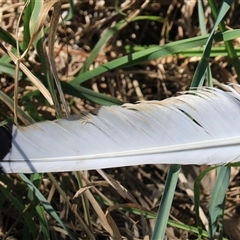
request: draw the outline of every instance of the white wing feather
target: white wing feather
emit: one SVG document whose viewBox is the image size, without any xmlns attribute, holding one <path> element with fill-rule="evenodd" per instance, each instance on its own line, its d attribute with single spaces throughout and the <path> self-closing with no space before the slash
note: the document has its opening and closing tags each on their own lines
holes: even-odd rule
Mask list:
<svg viewBox="0 0 240 240">
<path fill-rule="evenodd" d="M 103 107 L 91 113 L 68 119 L 41 122 L 25 127 L 13 127 L 13 134 L 12 149 L 0 163 L 4 172 L 28 173 L 33 172 L 54 172 L 97 169 L 145 164 L 221 164 L 240 160 L 240 96 L 233 88 L 226 86 L 230 92 L 225 92 L 221 90 L 207 88 L 200 90 L 187 92 L 187 94 L 161 101 L 152 101 L 135 104 L 127 104 L 120 106 Z"/>
</svg>

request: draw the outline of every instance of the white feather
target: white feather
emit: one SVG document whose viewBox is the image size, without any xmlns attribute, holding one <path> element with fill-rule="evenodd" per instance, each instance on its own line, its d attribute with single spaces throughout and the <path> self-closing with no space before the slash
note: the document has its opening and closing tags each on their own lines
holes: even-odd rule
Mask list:
<svg viewBox="0 0 240 240">
<path fill-rule="evenodd" d="M 135 104 L 127 104 L 120 106 L 103 107 L 91 113 L 60 120 L 40 122 L 26 127 L 13 127 L 13 134 L 12 149 L 0 163 L 5 172 L 27 173 L 34 172 L 54 172 L 97 169 L 145 164 L 223 164 L 240 160 L 240 96 L 232 87 L 226 86 L 230 90 L 226 92 L 221 90 L 206 88 L 195 91 L 189 91 L 184 95 L 160 101 L 152 101 Z"/>
</svg>

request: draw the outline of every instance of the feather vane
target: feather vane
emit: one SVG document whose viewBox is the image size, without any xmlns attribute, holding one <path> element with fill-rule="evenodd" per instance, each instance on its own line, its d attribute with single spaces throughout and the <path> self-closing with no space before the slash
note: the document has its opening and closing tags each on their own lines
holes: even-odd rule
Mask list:
<svg viewBox="0 0 240 240">
<path fill-rule="evenodd" d="M 225 86 L 228 92 L 213 88 L 204 88 L 200 90 L 186 92 L 186 94 L 161 101 L 148 101 L 135 104 L 125 104 L 121 106 L 102 107 L 91 112 L 65 119 L 60 119 L 53 121 L 46 121 L 23 127 L 13 127 L 12 134 L 12 147 L 10 151 L 0 162 L 3 172 L 10 172 L 26 173 L 35 172 L 55 172 L 96 169 L 144 164 L 221 164 L 238 161 L 240 157 L 240 96 L 231 86 Z"/>
</svg>

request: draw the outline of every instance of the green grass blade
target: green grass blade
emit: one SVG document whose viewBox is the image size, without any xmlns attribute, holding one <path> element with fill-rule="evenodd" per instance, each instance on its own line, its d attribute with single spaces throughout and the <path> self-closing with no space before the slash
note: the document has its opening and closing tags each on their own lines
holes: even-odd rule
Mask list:
<svg viewBox="0 0 240 240">
<path fill-rule="evenodd" d="M 163 23 L 167 21 L 168 20 L 159 16 L 150 16 L 152 15 L 143 16 L 139 15 L 141 16 L 137 16 L 130 20 L 130 22 L 132 22 L 142 20 L 146 20 L 158 22 Z"/>
<path fill-rule="evenodd" d="M 42 8 L 43 10 L 44 1 L 42 0 L 33 0 L 34 4 L 34 6 L 32 2 L 31 8 L 30 11 L 31 14 L 29 19 L 28 17 L 29 24 L 29 28 L 30 36 L 32 37 L 33 35 L 36 31 L 36 26 L 38 26 L 39 16 L 41 12 Z"/>
<path fill-rule="evenodd" d="M 218 223 L 219 217 L 222 219 L 224 210 L 225 198 L 226 192 L 228 188 L 230 176 L 230 167 L 228 166 L 222 166 L 219 171 L 211 196 L 210 202 L 209 213 L 209 238 L 214 240 L 214 236 L 217 230 Z M 222 229 L 220 229 L 221 233 Z"/>
<path fill-rule="evenodd" d="M 194 202 L 196 222 L 197 224 L 199 238 L 197 239 L 201 239 L 203 233 L 202 224 L 199 216 L 200 198 L 200 185 L 202 180 L 207 174 L 209 172 L 217 168 L 219 168 L 219 166 L 213 166 L 215 167 L 210 167 L 205 170 L 199 174 L 194 182 Z"/>
<path fill-rule="evenodd" d="M 2 28 L 0 26 L 0 39 L 1 39 L 7 43 L 11 45 L 15 48 L 16 48 L 16 41 L 13 36 L 6 31 Z"/>
<path fill-rule="evenodd" d="M 53 78 L 49 64 L 49 60 L 45 49 L 44 42 L 44 33 L 42 29 L 38 34 L 33 44 L 37 52 L 40 59 L 41 65 L 42 63 L 44 73 L 47 80 L 48 86 L 49 91 L 50 91 L 56 113 L 58 117 L 61 117 L 61 110 L 57 93 L 53 79 Z M 31 20 L 29 24 L 29 26 L 31 37 L 36 30 L 36 28 L 35 30 L 37 24 L 36 24 L 39 20 L 39 16 L 40 12 L 44 5 L 44 1 L 42 0 L 40 1 L 36 1 L 31 14 Z"/>
<path fill-rule="evenodd" d="M 109 29 L 100 39 L 92 50 L 89 56 L 85 62 L 80 72 L 81 73 L 82 73 L 86 72 L 96 57 L 104 46 L 113 35 L 121 29 L 126 22 L 126 20 L 121 20 L 123 21 L 118 22 L 115 26 Z"/>
<path fill-rule="evenodd" d="M 198 233 L 198 229 L 192 226 L 191 226 L 184 224 L 171 220 L 169 220 L 168 223 L 170 226 L 186 231 L 194 233 L 198 234 L 196 233 Z M 202 237 L 199 239 L 201 240 L 203 236 L 204 237 L 208 237 L 208 233 L 207 231 L 203 231 L 202 233 Z M 229 240 L 226 238 L 222 238 L 222 240 Z"/>
<path fill-rule="evenodd" d="M 115 4 L 114 5 L 115 11 L 119 13 L 119 14 L 123 16 L 127 16 L 127 14 L 121 11 L 121 10 L 119 6 L 120 5 L 119 0 L 115 0 Z"/>
<path fill-rule="evenodd" d="M 177 55 L 179 57 L 201 57 L 204 49 L 203 47 L 197 47 L 199 48 L 187 49 L 185 50 L 175 54 L 173 55 Z M 225 46 L 213 46 L 211 50 L 210 57 L 224 56 L 228 56 L 228 53 Z M 129 45 L 125 45 L 125 50 L 131 49 L 133 53 L 134 52 L 139 52 L 149 48 L 156 47 L 156 45 L 148 46 L 137 46 L 132 47 Z M 239 47 L 235 47 L 236 54 L 239 55 L 240 55 L 240 49 Z"/>
<path fill-rule="evenodd" d="M 13 64 L 5 63 L 1 61 L 0 62 L 0 72 L 6 73 L 10 75 L 11 76 L 13 76 L 15 72 L 15 66 Z M 23 77 L 22 76 L 22 72 L 20 70 L 19 74 L 19 78 Z"/>
<path fill-rule="evenodd" d="M 230 58 L 233 65 L 233 67 L 234 67 L 238 77 L 238 81 L 240 84 L 240 63 L 238 57 L 238 55 L 232 41 L 224 41 L 226 48 L 229 58 Z M 209 4 L 209 5 L 211 8 L 212 13 L 214 18 L 216 19 L 218 15 L 218 12 L 215 0 L 208 0 Z M 226 29 L 224 21 L 221 21 L 219 24 L 219 28 L 222 32 L 226 30 Z M 228 4 L 232 4 L 234 2 L 232 1 L 228 1 L 227 0 Z"/>
<path fill-rule="evenodd" d="M 5 188 L 0 184 L 0 190 L 5 196 L 8 200 L 10 200 L 17 209 L 18 211 L 22 213 L 22 217 L 23 217 L 25 222 L 28 226 L 30 232 L 32 233 L 33 239 L 37 239 L 36 238 L 38 234 L 38 228 L 37 230 L 36 225 L 33 220 L 30 214 L 26 211 L 24 213 L 22 212 L 26 209 L 25 208 L 18 199 L 14 197 L 11 193 L 9 189 Z"/>
<path fill-rule="evenodd" d="M 156 224 L 154 228 L 153 235 L 151 239 L 153 240 L 158 239 L 164 239 L 166 229 L 167 225 L 173 198 L 178 179 L 178 177 L 181 167 L 181 165 L 171 165 L 168 174 L 164 191 L 160 204 L 158 213 L 157 215 Z"/>
<path fill-rule="evenodd" d="M 49 232 L 48 225 L 46 221 L 46 218 L 44 210 L 40 205 L 40 203 L 39 201 L 31 190 L 32 189 L 28 188 L 28 196 L 29 202 L 33 203 L 35 203 L 31 205 L 29 210 L 33 216 L 34 212 L 34 208 L 35 209 L 38 217 L 38 220 L 40 224 L 41 228 L 41 232 L 43 233 L 44 237 L 44 239 L 49 239 Z M 30 178 L 31 182 L 35 185 L 35 187 L 39 189 L 41 185 L 42 174 L 36 173 L 32 174 L 31 174 Z M 27 235 L 28 233 L 27 229 L 28 229 L 26 225 L 25 228 L 25 234 Z M 26 240 L 26 235 L 25 237 Z"/>
<path fill-rule="evenodd" d="M 198 13 L 200 28 L 202 36 L 203 35 L 207 34 L 206 26 L 205 23 L 205 15 L 203 9 L 203 5 L 201 1 L 198 1 Z M 206 73 L 207 83 L 208 81 L 208 86 L 213 87 L 212 79 L 212 75 L 211 70 L 209 65 L 208 65 Z M 203 84 L 203 80 L 200 84 L 202 86 Z"/>
<path fill-rule="evenodd" d="M 35 2 L 35 0 L 31 0 L 28 5 L 25 9 L 24 11 L 23 22 L 23 27 L 24 25 L 23 32 L 23 41 L 22 45 L 24 52 L 27 48 L 30 40 L 30 30 L 29 21 L 31 18 L 32 12 L 34 8 Z"/>
<path fill-rule="evenodd" d="M 144 208 L 127 207 L 126 208 L 124 204 L 120 204 L 116 202 L 113 203 L 119 206 L 119 210 L 140 216 L 143 216 L 147 218 L 148 219 L 155 219 L 157 215 L 158 214 L 156 214 L 150 210 Z M 172 220 L 168 220 L 168 225 L 173 227 L 179 229 L 193 233 L 198 234 L 199 232 L 198 228 L 196 227 L 181 223 L 177 221 Z M 99 196 L 97 194 L 95 197 L 98 202 L 107 206 L 109 206 L 111 205 Z M 202 233 L 200 240 L 203 237 L 208 237 L 208 232 L 203 230 Z M 216 168 L 217 167 L 213 167 L 213 168 L 209 170 L 207 169 L 209 171 Z M 222 238 L 223 240 L 227 240 L 226 238 Z M 203 177 L 206 175 L 204 174 L 202 177 Z"/>
<path fill-rule="evenodd" d="M 232 4 L 233 0 L 225 0 L 222 5 L 213 28 L 210 33 L 204 50 L 203 55 L 199 63 L 195 72 L 191 86 L 191 87 L 200 86 L 201 86 L 204 78 L 204 75 L 208 66 L 211 49 L 214 38 L 214 33 L 216 28 L 222 20 L 225 15 L 229 9 L 231 4 Z"/>
<path fill-rule="evenodd" d="M 219 234 L 218 239 L 221 240 L 223 238 L 224 230 L 224 213 L 225 209 L 226 197 L 224 197 L 222 205 L 223 207 L 220 209 L 218 218 L 218 222 L 219 230 L 218 229 Z"/>
<path fill-rule="evenodd" d="M 39 36 L 34 43 L 35 48 L 39 56 L 41 63 L 43 67 L 44 74 L 47 84 L 49 90 L 51 94 L 53 100 L 55 111 L 56 109 L 57 116 L 61 117 L 61 107 L 60 107 L 58 95 L 55 86 L 52 74 L 51 73 L 51 69 L 49 63 L 47 54 L 45 49 L 44 48 L 44 37 L 42 36 L 43 32 Z"/>
<path fill-rule="evenodd" d="M 39 205 L 35 205 L 37 206 L 35 207 L 39 222 L 40 222 L 41 230 L 42 233 L 45 240 L 50 240 L 51 238 L 50 239 L 49 228 L 48 221 L 45 214 L 43 207 L 38 204 Z"/>
<path fill-rule="evenodd" d="M 198 1 L 197 4 L 198 2 L 198 13 L 199 23 L 202 36 L 203 35 L 207 34 L 206 26 L 205 21 L 205 16 L 203 8 L 203 4 L 202 1 Z"/>
<path fill-rule="evenodd" d="M 10 57 L 6 54 L 5 54 L 0 58 L 0 62 L 3 63 L 12 63 L 12 61 Z M 14 48 L 12 48 L 12 52 L 16 57 L 17 53 L 17 50 Z M 14 64 L 11 65 L 16 66 Z M 21 49 L 20 50 L 21 52 Z"/>
<path fill-rule="evenodd" d="M 96 103 L 96 104 L 108 106 L 113 105 L 122 105 L 124 102 L 117 99 L 113 97 L 111 97 L 105 94 L 99 93 L 87 88 L 70 83 L 72 82 L 67 82 L 61 81 L 61 85 L 64 93 L 87 100 L 91 101 L 92 103 Z M 47 83 L 47 82 L 42 75 L 37 75 L 37 76 L 43 83 L 45 86 Z"/>
<path fill-rule="evenodd" d="M 68 21 L 72 19 L 74 12 L 74 0 L 69 0 L 68 3 L 69 1 L 70 6 L 68 10 L 68 14 L 67 15 L 65 19 L 64 17 L 64 21 Z"/>
<path fill-rule="evenodd" d="M 202 55 L 203 49 L 202 47 L 198 47 L 200 48 L 187 50 L 181 52 L 177 54 L 178 56 L 191 57 L 201 57 Z M 228 53 L 225 46 L 215 46 L 217 47 L 212 47 L 210 57 L 224 56 L 228 56 Z M 240 48 L 238 47 L 236 47 L 235 50 L 237 55 L 240 55 Z"/>
<path fill-rule="evenodd" d="M 42 174 L 35 173 L 30 175 L 30 180 L 35 186 L 35 187 L 39 188 L 41 183 L 41 178 Z M 37 200 L 35 197 L 34 193 L 29 189 L 28 190 L 28 198 L 30 201 L 31 202 Z"/>
<path fill-rule="evenodd" d="M 96 103 L 102 105 L 110 106 L 111 105 L 122 105 L 123 103 L 123 102 L 117 99 L 106 95 L 101 93 L 95 92 L 89 89 L 79 86 L 75 84 L 65 82 L 61 82 L 61 83 L 64 93 L 69 94 L 73 96 L 79 97 L 83 99 L 88 100 L 94 103 Z"/>
<path fill-rule="evenodd" d="M 193 79 L 191 85 L 191 87 L 200 87 L 202 86 L 204 81 L 204 77 L 206 70 L 208 66 L 208 60 L 210 56 L 211 48 L 213 39 L 210 37 L 207 42 L 203 55 L 203 56 L 200 61 L 194 74 Z"/>
<path fill-rule="evenodd" d="M 209 67 L 208 65 L 206 74 L 207 76 L 207 84 L 209 87 L 213 87 L 213 83 L 212 74 L 210 66 Z"/>
<path fill-rule="evenodd" d="M 209 226 L 209 236 L 212 240 L 217 230 L 217 220 L 222 219 L 223 217 L 225 199 L 225 195 L 228 187 L 230 174 L 230 168 L 226 166 L 225 167 L 221 167 L 211 198 L 209 212 L 210 217 Z M 233 1 L 224 1 L 222 5 L 219 13 L 216 17 L 216 21 L 207 41 L 203 54 L 203 56 L 195 72 L 191 86 L 194 87 L 198 86 L 202 86 L 206 70 L 208 67 L 208 72 L 209 78 L 211 77 L 208 62 L 209 57 L 210 57 L 213 40 L 214 32 L 216 28 L 222 20 L 225 15 L 229 9 Z M 199 214 L 198 210 L 199 204 L 199 197 L 200 193 L 198 188 L 195 188 L 195 206 L 196 210 L 197 222 L 199 230 L 200 237 L 201 239 L 202 230 L 200 226 Z M 212 86 L 212 82 L 208 78 L 208 83 Z M 222 233 L 223 229 L 220 229 L 220 234 Z"/>
<path fill-rule="evenodd" d="M 92 50 L 88 58 L 85 62 L 82 68 L 80 73 L 83 73 L 87 71 L 94 60 L 101 50 L 106 44 L 112 36 L 120 30 L 127 25 L 127 23 L 140 20 L 147 20 L 164 22 L 166 20 L 162 18 L 157 16 L 137 16 L 132 19 L 124 19 L 120 21 L 113 27 L 112 27 L 106 31 L 106 33 L 102 36 L 98 42 Z"/>
<path fill-rule="evenodd" d="M 25 110 L 36 122 L 41 121 L 47 120 L 39 113 L 39 112 L 36 107 L 34 103 L 33 104 L 33 99 L 35 99 L 39 102 L 44 103 L 47 101 L 45 99 L 40 92 L 41 91 L 36 90 L 36 91 L 25 93 L 27 94 L 23 95 L 21 100 Z"/>
<path fill-rule="evenodd" d="M 68 235 L 70 238 L 71 239 L 75 239 L 73 235 L 67 228 L 62 221 L 56 212 L 50 204 L 46 199 L 34 185 L 24 174 L 19 174 L 22 179 L 27 185 L 29 188 L 34 194 L 38 199 L 44 208 L 48 213 L 50 215 L 57 221 L 68 234 Z"/>
<path fill-rule="evenodd" d="M 118 68 L 122 67 L 122 68 L 145 62 L 152 60 L 172 54 L 178 53 L 183 51 L 189 49 L 205 45 L 209 35 L 203 35 L 205 36 L 200 36 L 188 39 L 186 39 L 170 43 L 163 46 L 158 46 L 128 55 L 117 59 L 102 65 L 92 70 L 79 75 L 69 82 L 78 85 L 90 79 L 108 71 Z M 231 30 L 223 33 L 216 33 L 214 36 L 214 40 L 217 42 L 229 40 L 233 39 L 240 35 L 240 30 Z"/>
</svg>

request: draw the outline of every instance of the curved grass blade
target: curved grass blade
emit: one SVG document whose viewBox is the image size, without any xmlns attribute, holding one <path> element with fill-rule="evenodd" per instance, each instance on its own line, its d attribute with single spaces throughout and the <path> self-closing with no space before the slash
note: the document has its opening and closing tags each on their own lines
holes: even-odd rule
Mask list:
<svg viewBox="0 0 240 240">
<path fill-rule="evenodd" d="M 96 57 L 104 46 L 113 35 L 121 29 L 126 22 L 126 20 L 121 20 L 121 21 L 117 23 L 114 27 L 110 28 L 100 39 L 92 50 L 89 56 L 85 62 L 80 72 L 80 74 L 86 72 L 90 66 L 93 62 Z"/>
<path fill-rule="evenodd" d="M 181 52 L 177 54 L 178 56 L 191 57 L 201 57 L 202 55 L 203 49 L 204 48 L 200 47 L 196 49 L 186 50 Z M 210 57 L 224 56 L 228 56 L 228 53 L 225 46 L 214 46 L 216 47 L 212 47 Z M 238 47 L 236 47 L 235 50 L 237 55 L 240 55 L 240 48 Z"/>
<path fill-rule="evenodd" d="M 236 72 L 238 77 L 238 81 L 240 84 L 240 63 L 238 57 L 238 55 L 232 41 L 224 41 L 224 42 L 226 49 L 226 50 Z M 216 19 L 218 15 L 218 11 L 217 9 L 216 2 L 212 0 L 208 0 L 208 2 L 212 12 L 214 18 Z M 227 29 L 223 20 L 219 23 L 219 28 L 221 32 L 226 31 L 226 29 Z M 227 4 L 232 4 L 233 1 L 225 1 L 229 3 Z"/>
<path fill-rule="evenodd" d="M 15 72 L 15 66 L 13 64 L 7 63 L 0 61 L 0 72 L 6 73 L 12 76 L 14 76 Z M 21 79 L 22 75 L 22 72 L 19 72 L 19 76 Z"/>
<path fill-rule="evenodd" d="M 157 215 L 157 214 L 152 211 L 147 209 L 143 207 L 138 206 L 134 204 L 119 204 L 115 202 L 114 204 L 114 208 L 112 205 L 111 207 L 111 211 L 114 209 L 118 209 L 124 211 L 134 214 L 138 216 L 143 216 L 147 218 L 148 219 L 155 219 Z M 182 230 L 197 234 L 199 233 L 198 228 L 176 221 L 168 219 L 168 225 Z M 111 205 L 99 196 L 94 197 L 101 203 L 107 206 L 109 206 Z M 200 239 L 203 237 L 208 237 L 208 232 L 203 230 L 202 232 L 202 236 Z M 222 238 L 223 240 L 227 240 L 227 238 Z M 109 211 L 110 211 L 109 207 L 108 210 Z"/>
<path fill-rule="evenodd" d="M 179 57 L 201 57 L 202 55 L 203 49 L 204 51 L 203 47 L 196 47 L 198 48 L 189 49 L 183 50 L 185 51 L 179 51 L 181 52 L 174 54 L 177 55 Z M 225 46 L 213 46 L 211 50 L 210 57 L 224 56 L 228 56 L 228 53 Z M 155 47 L 158 45 L 145 46 L 141 46 L 135 45 L 137 46 L 132 47 L 129 45 L 125 45 L 125 50 L 129 52 L 130 54 L 130 48 L 132 53 L 139 52 L 150 48 Z M 239 55 L 240 55 L 240 49 L 239 47 L 235 47 L 236 54 Z"/>
<path fill-rule="evenodd" d="M 35 204 L 31 206 L 31 208 L 32 213 L 35 208 L 38 218 L 41 228 L 41 231 L 44 237 L 44 239 L 50 239 L 49 232 L 49 228 L 48 223 L 45 212 L 39 201 L 35 195 L 31 190 L 32 189 L 28 189 L 28 198 L 31 203 L 33 203 Z M 39 189 L 41 185 L 42 174 L 34 173 L 35 174 L 31 174 L 30 178 L 32 183 Z M 26 231 L 27 233 L 27 228 Z"/>
<path fill-rule="evenodd" d="M 50 215 L 58 222 L 67 233 L 70 238 L 75 240 L 75 238 L 71 232 L 67 228 L 62 221 L 56 212 L 52 207 L 47 200 L 40 192 L 30 180 L 23 174 L 19 174 L 22 179 L 27 185 L 29 188 L 38 199 L 40 203 L 41 203 L 44 208 L 48 213 Z"/>
<path fill-rule="evenodd" d="M 117 59 L 102 65 L 92 70 L 79 75 L 69 82 L 78 85 L 90 79 L 108 71 L 118 68 L 122 67 L 122 68 L 145 62 L 152 60 L 172 54 L 178 53 L 183 51 L 189 49 L 205 45 L 207 39 L 209 35 L 203 35 L 205 36 L 200 36 L 189 39 L 186 39 L 170 43 L 163 46 L 158 46 L 143 50 L 144 51 L 134 53 Z M 240 30 L 231 30 L 221 33 L 216 33 L 214 36 L 214 40 L 217 42 L 230 40 L 235 38 L 240 35 Z"/>
<path fill-rule="evenodd" d="M 1 39 L 15 48 L 16 48 L 16 41 L 14 37 L 2 28 L 0 26 L 0 37 Z"/>
<path fill-rule="evenodd" d="M 184 224 L 171 220 L 168 221 L 169 226 L 176 227 L 174 228 L 182 229 L 182 230 L 194 233 L 198 234 L 196 233 L 198 233 L 198 229 L 192 226 L 191 226 Z M 204 237 L 208 237 L 208 233 L 207 231 L 203 231 L 202 233 L 202 237 L 201 238 L 197 238 L 201 240 L 203 236 Z M 223 240 L 229 240 L 226 238 L 220 238 Z"/>
<path fill-rule="evenodd" d="M 98 42 L 92 50 L 88 58 L 85 62 L 80 72 L 81 73 L 83 73 L 87 71 L 94 60 L 101 50 L 107 43 L 112 36 L 127 25 L 128 23 L 140 20 L 149 20 L 163 22 L 167 20 L 157 16 L 137 16 L 133 18 L 130 17 L 126 19 L 124 19 L 120 21 L 113 27 L 112 27 L 106 31 L 106 33 L 102 36 Z"/>
<path fill-rule="evenodd" d="M 74 12 L 74 0 L 69 0 L 68 3 L 69 1 L 70 6 L 68 10 L 68 14 L 67 15 L 65 19 L 64 17 L 64 21 L 68 21 L 72 19 Z"/>
<path fill-rule="evenodd" d="M 208 66 L 211 49 L 214 38 L 214 36 L 215 30 L 229 9 L 231 5 L 233 2 L 233 0 L 225 0 L 222 5 L 220 11 L 218 15 L 215 23 L 209 35 L 208 39 L 206 43 L 205 49 L 203 53 L 203 55 L 200 61 L 194 74 L 193 79 L 191 86 L 192 87 L 196 86 L 200 86 L 203 81 L 204 77 L 204 75 Z"/>
<path fill-rule="evenodd" d="M 119 5 L 119 0 L 115 0 L 115 4 L 114 5 L 115 11 L 119 13 L 119 14 L 123 16 L 127 16 L 127 14 L 123 12 L 122 11 L 119 6 L 120 4 Z"/>
<path fill-rule="evenodd" d="M 17 209 L 18 211 L 22 213 L 22 218 L 23 216 L 24 220 L 28 227 L 30 232 L 32 233 L 33 239 L 37 239 L 38 233 L 38 228 L 37 230 L 36 225 L 33 220 L 30 214 L 26 211 L 24 213 L 25 208 L 18 199 L 13 196 L 9 190 L 5 188 L 0 184 L 0 189 L 2 193 L 3 194 L 4 194 L 7 199 L 10 200 Z"/>
<path fill-rule="evenodd" d="M 62 87 L 65 93 L 74 96 L 79 97 L 83 99 L 91 101 L 91 102 L 96 103 L 102 105 L 110 106 L 111 105 L 122 105 L 123 103 L 123 102 L 117 99 L 106 95 L 101 93 L 95 92 L 92 90 L 79 86 L 78 85 L 66 82 L 61 82 Z"/>
</svg>

